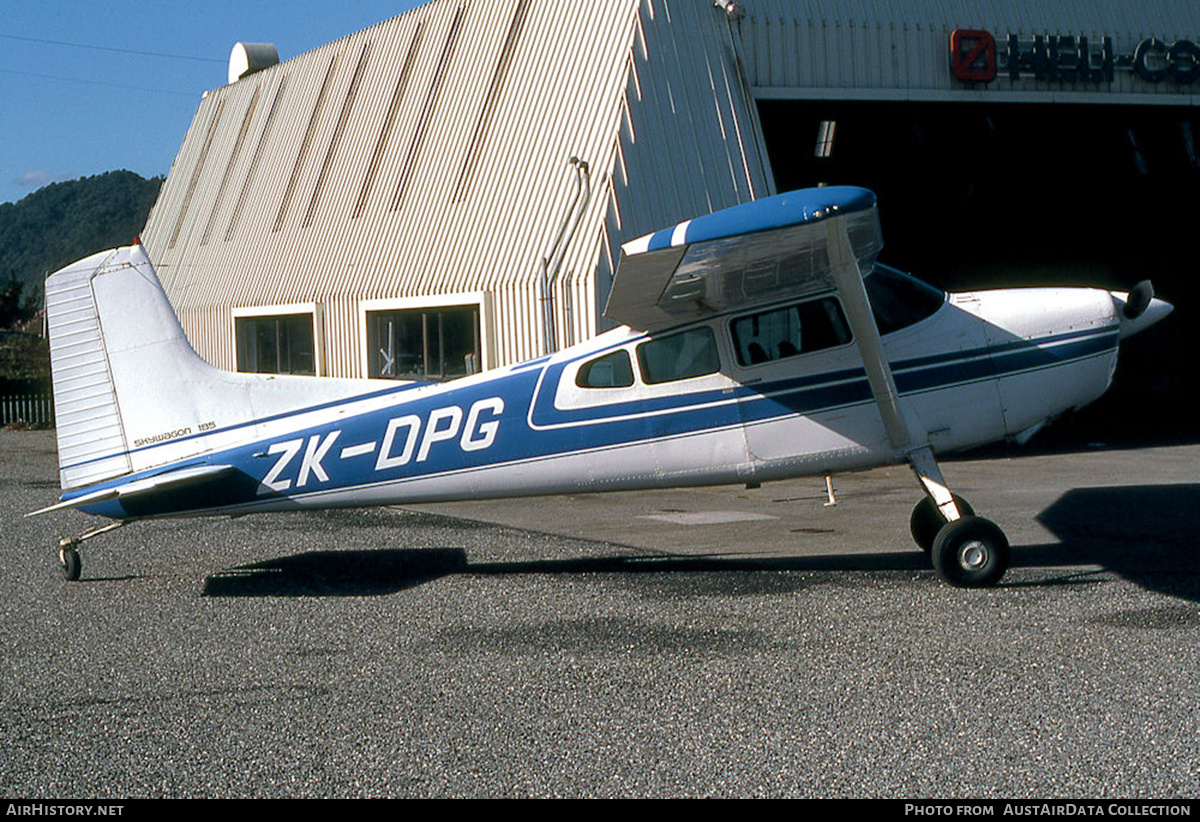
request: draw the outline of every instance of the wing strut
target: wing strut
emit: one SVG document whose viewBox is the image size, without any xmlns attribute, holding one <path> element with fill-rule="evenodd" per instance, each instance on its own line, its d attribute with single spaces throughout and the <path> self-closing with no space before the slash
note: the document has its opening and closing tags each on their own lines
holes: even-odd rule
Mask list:
<svg viewBox="0 0 1200 822">
<path fill-rule="evenodd" d="M 870 305 L 862 274 L 848 237 L 844 219 L 831 219 L 824 222 L 828 232 L 828 252 L 831 271 L 843 301 L 843 305 L 864 365 L 871 390 L 890 442 L 896 450 L 904 453 L 917 479 L 947 521 L 957 520 L 961 515 L 941 472 L 925 433 L 901 401 Z"/>
</svg>

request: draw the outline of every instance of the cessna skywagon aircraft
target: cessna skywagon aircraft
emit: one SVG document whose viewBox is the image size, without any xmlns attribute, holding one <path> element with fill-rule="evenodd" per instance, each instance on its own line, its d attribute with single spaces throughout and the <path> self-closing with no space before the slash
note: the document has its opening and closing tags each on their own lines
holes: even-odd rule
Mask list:
<svg viewBox="0 0 1200 822">
<path fill-rule="evenodd" d="M 625 244 L 605 314 L 624 326 L 546 357 L 445 383 L 402 384 L 233 373 L 210 367 L 193 352 L 141 246 L 95 254 L 52 275 L 46 282 L 62 500 L 34 514 L 73 506 L 113 521 L 59 544 L 65 577 L 79 578 L 81 541 L 138 519 L 172 517 L 766 481 L 908 462 L 925 493 L 911 517 L 912 535 L 946 581 L 959 586 L 992 586 L 1008 568 L 1009 548 L 1004 533 L 949 490 L 934 455 L 1012 437 L 1023 441 L 1048 420 L 1097 399 L 1110 384 L 1120 340 L 1156 322 L 1172 309 L 1143 282 L 1129 294 L 1080 288 L 1002 290 L 948 295 L 875 261 L 882 244 L 874 194 L 859 187 L 827 187 L 782 194 L 690 220 Z"/>
</svg>

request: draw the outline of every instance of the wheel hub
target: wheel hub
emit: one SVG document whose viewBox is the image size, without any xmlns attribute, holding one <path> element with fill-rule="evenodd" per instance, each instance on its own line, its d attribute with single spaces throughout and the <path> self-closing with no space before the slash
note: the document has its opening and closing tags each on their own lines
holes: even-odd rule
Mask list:
<svg viewBox="0 0 1200 822">
<path fill-rule="evenodd" d="M 976 570 L 980 568 L 987 562 L 988 554 L 987 546 L 978 540 L 966 543 L 960 551 L 960 563 L 965 569 L 972 570 Z"/>
</svg>

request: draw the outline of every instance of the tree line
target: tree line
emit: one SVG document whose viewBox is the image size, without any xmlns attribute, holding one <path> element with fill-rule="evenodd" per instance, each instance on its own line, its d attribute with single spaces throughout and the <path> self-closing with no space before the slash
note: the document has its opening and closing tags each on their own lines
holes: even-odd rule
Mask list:
<svg viewBox="0 0 1200 822">
<path fill-rule="evenodd" d="M 131 171 L 114 171 L 77 180 L 47 185 L 15 203 L 0 204 L 0 395 L 50 392 L 48 345 L 41 335 L 42 282 L 47 274 L 96 252 L 128 244 L 142 231 L 164 178 L 145 179 Z"/>
</svg>

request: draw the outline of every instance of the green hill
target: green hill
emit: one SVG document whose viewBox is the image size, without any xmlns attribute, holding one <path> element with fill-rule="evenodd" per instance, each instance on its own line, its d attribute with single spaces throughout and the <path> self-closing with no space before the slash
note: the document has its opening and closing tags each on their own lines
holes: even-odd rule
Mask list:
<svg viewBox="0 0 1200 822">
<path fill-rule="evenodd" d="M 0 204 L 0 396 L 48 393 L 50 385 L 47 342 L 40 337 L 41 325 L 36 313 L 42 304 L 42 281 L 47 274 L 98 251 L 127 244 L 140 233 L 161 186 L 162 178 L 145 179 L 130 171 L 114 171 L 91 177 L 45 186 L 14 204 Z"/>
<path fill-rule="evenodd" d="M 0 279 L 7 283 L 11 275 L 25 285 L 25 295 L 40 300 L 40 284 L 46 275 L 68 264 L 98 251 L 129 244 L 141 231 L 161 186 L 162 178 L 145 179 L 132 172 L 122 170 L 45 186 L 14 204 L 0 204 Z"/>
</svg>

